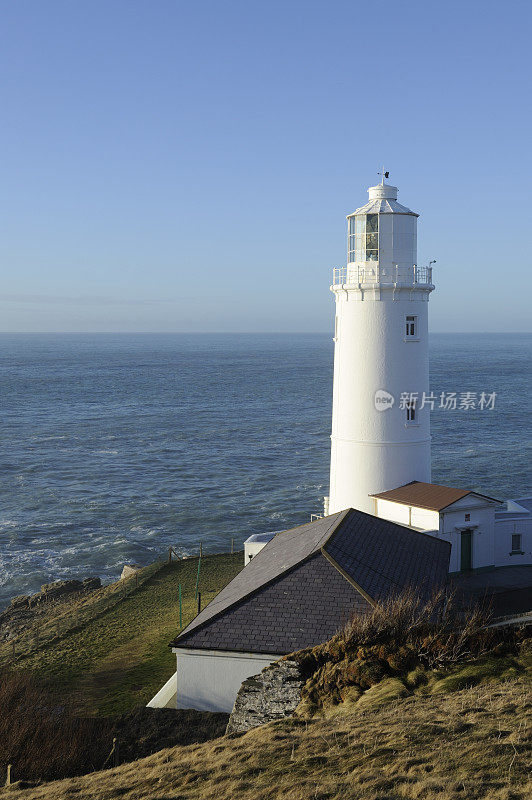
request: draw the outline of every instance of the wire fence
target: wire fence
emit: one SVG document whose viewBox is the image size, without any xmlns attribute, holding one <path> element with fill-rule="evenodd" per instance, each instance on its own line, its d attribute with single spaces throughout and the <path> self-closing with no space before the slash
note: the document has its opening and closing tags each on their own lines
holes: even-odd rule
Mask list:
<svg viewBox="0 0 532 800">
<path fill-rule="evenodd" d="M 185 553 L 182 548 L 169 547 L 167 557 L 137 570 L 128 576 L 92 592 L 51 599 L 44 602 L 44 607 L 52 613 L 48 614 L 36 614 L 29 626 L 20 633 L 0 643 L 0 666 L 7 666 L 23 658 L 27 658 L 41 649 L 84 627 L 87 623 L 98 618 L 115 607 L 151 579 L 167 565 L 177 561 L 198 559 L 194 601 L 198 611 L 215 596 L 220 587 L 213 588 L 200 585 L 202 570 L 202 561 L 205 557 L 217 555 L 239 555 L 240 551 L 236 550 L 235 539 L 230 539 L 230 552 L 207 552 L 202 543 L 198 543 L 195 554 Z M 182 602 L 180 596 L 180 628 L 182 628 Z"/>
<path fill-rule="evenodd" d="M 130 575 L 90 593 L 81 592 L 77 595 L 46 600 L 43 605 L 51 614 L 37 614 L 28 627 L 21 632 L 0 643 L 0 666 L 7 666 L 17 661 L 30 656 L 45 647 L 82 628 L 88 623 L 98 618 L 115 607 L 149 581 L 168 564 L 178 561 L 198 559 L 198 564 L 195 582 L 194 603 L 198 613 L 218 592 L 220 587 L 208 587 L 200 584 L 202 573 L 202 562 L 207 556 L 226 555 L 239 556 L 241 551 L 236 549 L 235 540 L 231 539 L 228 543 L 228 550 L 223 553 L 209 551 L 199 541 L 195 553 L 185 553 L 183 549 L 170 546 L 166 557 L 135 571 Z M 179 600 L 181 630 L 183 617 L 181 594 Z"/>
</svg>

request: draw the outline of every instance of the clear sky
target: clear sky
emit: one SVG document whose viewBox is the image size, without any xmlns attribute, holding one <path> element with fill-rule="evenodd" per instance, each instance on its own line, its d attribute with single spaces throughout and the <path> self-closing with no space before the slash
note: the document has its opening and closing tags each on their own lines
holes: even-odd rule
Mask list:
<svg viewBox="0 0 532 800">
<path fill-rule="evenodd" d="M 331 268 L 345 262 L 345 215 L 364 203 L 382 162 L 399 190 L 399 201 L 420 213 L 418 263 L 437 259 L 430 314 L 433 331 L 530 331 L 531 203 L 530 3 L 522 2 L 359 2 L 355 0 L 240 0 L 1 0 L 0 237 L 0 331 L 328 331 L 332 325 Z"/>
</svg>

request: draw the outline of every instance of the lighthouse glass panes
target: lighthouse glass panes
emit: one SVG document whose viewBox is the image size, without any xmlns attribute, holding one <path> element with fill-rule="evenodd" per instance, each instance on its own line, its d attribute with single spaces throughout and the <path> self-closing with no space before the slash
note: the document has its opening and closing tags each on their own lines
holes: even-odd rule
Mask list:
<svg viewBox="0 0 532 800">
<path fill-rule="evenodd" d="M 377 261 L 379 248 L 378 244 L 379 218 L 379 214 L 369 214 L 367 215 L 357 215 L 349 218 L 348 247 L 348 262 L 354 262 Z"/>
</svg>

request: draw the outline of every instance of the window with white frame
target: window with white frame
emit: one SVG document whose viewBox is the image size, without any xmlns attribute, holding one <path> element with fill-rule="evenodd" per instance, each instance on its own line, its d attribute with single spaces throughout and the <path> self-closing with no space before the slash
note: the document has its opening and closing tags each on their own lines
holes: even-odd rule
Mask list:
<svg viewBox="0 0 532 800">
<path fill-rule="evenodd" d="M 416 405 L 415 400 L 410 400 L 406 405 L 406 419 L 407 423 L 414 423 L 416 419 Z"/>
<path fill-rule="evenodd" d="M 405 333 L 407 338 L 416 338 L 418 334 L 418 317 L 414 315 L 407 315 L 405 319 Z"/>
<path fill-rule="evenodd" d="M 355 216 L 349 217 L 348 224 L 348 262 L 355 262 L 378 261 L 379 241 L 379 214 L 371 214 L 365 215 L 361 214 Z"/>
<path fill-rule="evenodd" d="M 512 534 L 511 541 L 511 550 L 513 553 L 517 553 L 521 552 L 521 534 L 516 533 L 518 534 Z"/>
</svg>

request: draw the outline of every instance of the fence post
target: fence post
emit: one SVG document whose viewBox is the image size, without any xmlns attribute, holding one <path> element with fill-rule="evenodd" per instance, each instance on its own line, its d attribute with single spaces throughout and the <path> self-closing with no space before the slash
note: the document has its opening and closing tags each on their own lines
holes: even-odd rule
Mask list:
<svg viewBox="0 0 532 800">
<path fill-rule="evenodd" d="M 195 592 L 195 599 L 197 599 L 199 586 L 200 569 L 201 561 L 201 554 L 198 560 L 198 565 L 197 576 Z"/>
<path fill-rule="evenodd" d="M 197 599 L 197 613 L 199 614 L 201 610 L 201 594 L 202 593 L 198 592 Z"/>
<path fill-rule="evenodd" d="M 11 775 L 12 765 L 8 763 L 7 768 L 6 782 L 5 785 L 6 787 L 11 785 Z"/>
<path fill-rule="evenodd" d="M 119 766 L 119 743 L 117 738 L 113 738 L 114 759 L 114 766 L 117 767 Z"/>
<path fill-rule="evenodd" d="M 172 546 L 169 546 L 168 557 L 168 563 L 171 563 L 172 561 Z"/>
<path fill-rule="evenodd" d="M 182 627 L 182 588 L 180 583 L 179 586 L 179 591 L 178 589 L 179 597 L 179 624 L 180 630 Z"/>
<path fill-rule="evenodd" d="M 138 588 L 138 571 L 135 572 L 136 588 Z"/>
<path fill-rule="evenodd" d="M 231 538 L 231 554 L 234 554 L 234 538 Z"/>
<path fill-rule="evenodd" d="M 199 556 L 201 559 L 202 555 L 202 542 L 200 542 L 199 547 Z"/>
</svg>

